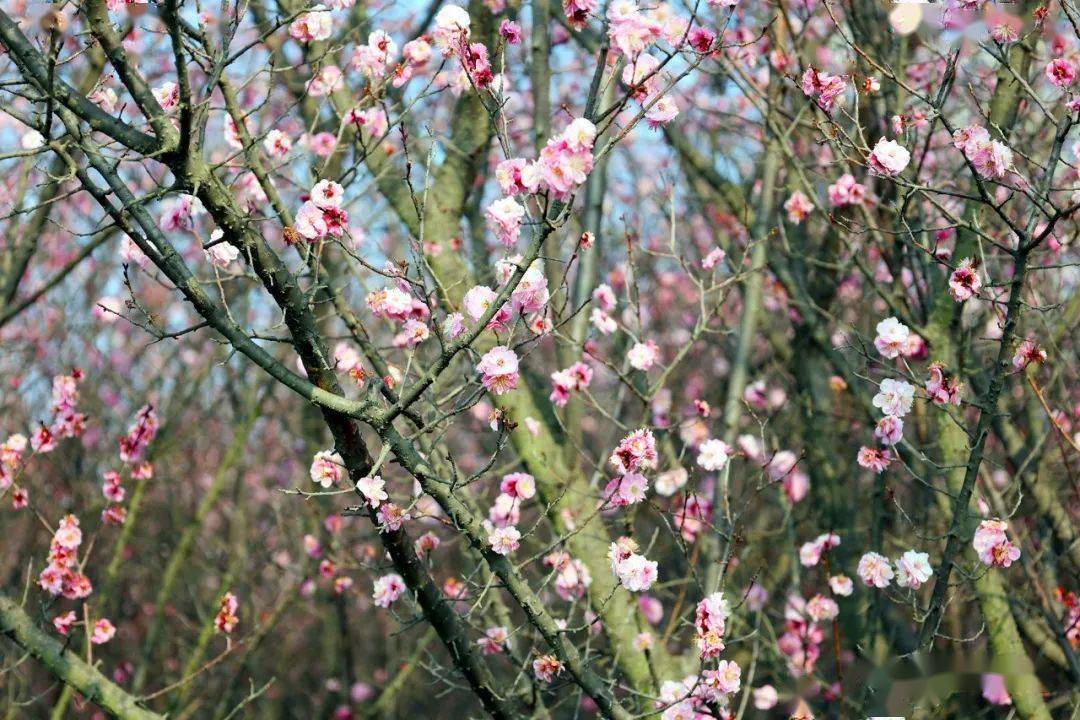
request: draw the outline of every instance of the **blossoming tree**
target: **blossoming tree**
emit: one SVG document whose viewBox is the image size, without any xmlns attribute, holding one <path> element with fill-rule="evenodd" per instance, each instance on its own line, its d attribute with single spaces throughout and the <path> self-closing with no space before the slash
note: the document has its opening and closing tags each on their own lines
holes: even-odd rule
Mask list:
<svg viewBox="0 0 1080 720">
<path fill-rule="evenodd" d="M 8 717 L 335 717 L 658 718 L 1073 717 L 1080 709 L 1080 621 L 1078 283 L 1080 9 L 1071 2 L 952 0 L 927 7 L 862 0 L 654 2 L 626 0 L 380 2 L 75 0 L 52 5 L 16 0 L 0 10 L 0 376 L 0 538 L 3 701 Z"/>
</svg>

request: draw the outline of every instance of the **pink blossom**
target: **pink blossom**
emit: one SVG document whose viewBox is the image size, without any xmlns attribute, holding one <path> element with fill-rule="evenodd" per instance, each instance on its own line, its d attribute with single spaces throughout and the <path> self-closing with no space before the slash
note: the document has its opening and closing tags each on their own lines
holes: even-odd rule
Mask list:
<svg viewBox="0 0 1080 720">
<path fill-rule="evenodd" d="M 894 572 L 887 558 L 875 552 L 867 552 L 861 558 L 858 564 L 857 572 L 863 583 L 869 587 L 884 588 L 888 586 L 894 576 Z"/>
<path fill-rule="evenodd" d="M 515 472 L 504 476 L 500 484 L 500 491 L 518 499 L 529 499 L 535 496 L 536 492 L 536 488 L 535 481 L 532 475 L 522 472 Z"/>
<path fill-rule="evenodd" d="M 643 371 L 647 371 L 657 362 L 659 355 L 659 347 L 651 340 L 637 343 L 627 352 L 627 360 L 633 368 Z"/>
<path fill-rule="evenodd" d="M 495 395 L 501 395 L 516 388 L 519 375 L 519 365 L 517 356 L 510 348 L 503 346 L 497 346 L 487 352 L 476 366 L 476 370 L 480 373 L 483 386 Z"/>
<path fill-rule="evenodd" d="M 516 243 L 519 237 L 521 225 L 525 215 L 525 209 L 510 197 L 504 197 L 490 204 L 485 210 L 485 215 L 489 228 L 504 246 L 511 247 Z"/>
<path fill-rule="evenodd" d="M 891 456 L 888 451 L 881 449 L 864 446 L 858 451 L 857 458 L 858 464 L 862 467 L 873 471 L 879 474 L 887 468 L 891 461 Z"/>
<path fill-rule="evenodd" d="M 1019 371 L 1024 369 L 1032 362 L 1039 364 L 1045 363 L 1048 357 L 1045 350 L 1032 340 L 1027 339 L 1020 343 L 1012 360 L 1014 368 Z"/>
<path fill-rule="evenodd" d="M 705 470 L 711 472 L 715 472 L 721 470 L 727 465 L 731 451 L 731 449 L 727 444 L 720 440 L 710 438 L 702 443 L 698 450 L 697 464 Z"/>
<path fill-rule="evenodd" d="M 915 387 L 905 381 L 886 378 L 880 384 L 879 391 L 872 399 L 873 406 L 880 409 L 885 415 L 893 415 L 903 418 L 911 409 L 913 404 Z"/>
<path fill-rule="evenodd" d="M 374 604 L 378 607 L 387 608 L 399 598 L 406 588 L 403 578 L 399 575 L 395 573 L 391 573 L 378 578 L 374 582 L 374 591 L 373 596 Z"/>
<path fill-rule="evenodd" d="M 330 450 L 317 452 L 312 462 L 309 473 L 312 481 L 326 488 L 338 483 L 344 475 L 344 462 L 339 454 Z"/>
<path fill-rule="evenodd" d="M 989 566 L 1003 567 L 1007 568 L 1020 557 L 1021 550 L 1007 539 L 1006 531 L 1008 526 L 1006 522 L 998 519 L 989 519 L 981 522 L 975 532 L 973 539 L 973 546 L 981 562 Z"/>
<path fill-rule="evenodd" d="M 509 639 L 509 635 L 505 627 L 499 626 L 485 629 L 483 637 L 476 641 L 483 655 L 493 655 L 503 652 L 506 648 Z"/>
<path fill-rule="evenodd" d="M 813 208 L 812 204 L 805 194 L 800 191 L 795 191 L 784 204 L 784 208 L 787 213 L 788 220 L 794 224 L 799 224 L 808 217 Z"/>
<path fill-rule="evenodd" d="M 229 634 L 233 632 L 239 623 L 238 612 L 238 601 L 236 596 L 231 592 L 226 592 L 220 602 L 220 607 L 215 619 L 215 627 L 218 632 Z"/>
<path fill-rule="evenodd" d="M 537 164 L 523 159 L 516 158 L 501 161 L 496 168 L 495 177 L 504 195 L 511 196 L 526 193 L 534 193 L 538 191 L 541 182 L 541 178 Z"/>
<path fill-rule="evenodd" d="M 494 553 L 501 555 L 508 555 L 517 550 L 520 544 L 521 535 L 515 526 L 508 526 L 496 528 L 489 534 L 488 541 Z"/>
<path fill-rule="evenodd" d="M 843 174 L 835 183 L 828 186 L 827 193 L 831 207 L 840 207 L 848 205 L 861 205 L 867 200 L 867 192 L 865 186 L 857 182 L 851 174 Z"/>
<path fill-rule="evenodd" d="M 549 655 L 541 655 L 533 661 L 532 665 L 534 674 L 536 678 L 544 682 L 549 683 L 553 682 L 554 677 L 560 674 L 562 670 L 562 664 L 556 657 Z"/>
<path fill-rule="evenodd" d="M 562 0 L 563 4 L 563 9 L 569 25 L 576 30 L 580 31 L 584 28 L 589 15 L 595 13 L 599 6 L 599 0 Z"/>
<path fill-rule="evenodd" d="M 910 329 L 894 317 L 890 317 L 878 323 L 876 329 L 877 334 L 874 343 L 877 350 L 885 358 L 895 358 L 904 353 L 911 335 Z"/>
<path fill-rule="evenodd" d="M 1074 64 L 1069 60 L 1062 58 L 1057 58 L 1048 63 L 1045 70 L 1045 75 L 1048 81 L 1053 85 L 1059 88 L 1063 89 L 1074 84 L 1077 77 L 1077 70 Z"/>
<path fill-rule="evenodd" d="M 897 444 L 902 437 L 904 425 L 902 419 L 893 415 L 887 415 L 877 422 L 875 427 L 874 434 L 883 445 L 891 446 Z"/>
<path fill-rule="evenodd" d="M 107 619 L 102 618 L 94 622 L 90 639 L 91 643 L 99 645 L 107 642 L 114 637 L 116 630 L 115 626 Z"/>
<path fill-rule="evenodd" d="M 842 596 L 850 596 L 853 592 L 853 583 L 851 579 L 845 575 L 836 575 L 830 577 L 828 582 L 831 590 L 835 595 Z"/>
<path fill-rule="evenodd" d="M 69 634 L 72 627 L 76 621 L 76 614 L 72 611 L 69 611 L 57 616 L 53 620 L 53 625 L 57 632 L 65 636 Z"/>
<path fill-rule="evenodd" d="M 895 561 L 897 586 L 917 589 L 931 577 L 933 573 L 927 553 L 922 553 L 912 550 L 908 550 L 899 558 Z"/>
<path fill-rule="evenodd" d="M 381 503 L 387 500 L 389 496 L 385 491 L 385 481 L 378 475 L 366 476 L 357 481 L 356 488 L 371 508 L 378 508 Z"/>
<path fill-rule="evenodd" d="M 961 385 L 956 377 L 946 379 L 942 365 L 938 363 L 933 363 L 928 368 L 929 377 L 925 386 L 929 398 L 935 405 L 942 405 L 946 404 L 959 405 Z"/>
<path fill-rule="evenodd" d="M 875 174 L 887 177 L 894 177 L 904 170 L 910 162 L 910 153 L 894 141 L 880 138 L 866 159 L 871 169 Z"/>
<path fill-rule="evenodd" d="M 1003 675 L 989 673 L 981 676 L 982 697 L 990 703 L 996 705 L 1012 705 L 1012 699 L 1007 689 Z"/>
<path fill-rule="evenodd" d="M 647 469 L 655 468 L 657 459 L 656 441 L 651 430 L 643 428 L 633 432 L 624 438 L 613 452 L 610 458 L 610 463 L 619 472 L 623 474 L 642 468 Z"/>
<path fill-rule="evenodd" d="M 332 17 L 323 5 L 315 5 L 309 12 L 305 13 L 292 22 L 289 28 L 289 35 L 300 42 L 307 42 L 320 41 L 329 38 L 332 30 Z"/>
</svg>

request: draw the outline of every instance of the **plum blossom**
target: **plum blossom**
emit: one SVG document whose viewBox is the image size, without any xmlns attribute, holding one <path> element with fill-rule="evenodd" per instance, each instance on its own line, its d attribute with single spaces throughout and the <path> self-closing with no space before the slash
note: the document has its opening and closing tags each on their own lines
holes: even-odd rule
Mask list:
<svg viewBox="0 0 1080 720">
<path fill-rule="evenodd" d="M 639 592 L 648 590 L 657 578 L 657 561 L 651 561 L 636 552 L 638 548 L 637 543 L 629 538 L 623 537 L 611 544 L 609 552 L 613 572 L 623 587 L 632 592 Z"/>
<path fill-rule="evenodd" d="M 752 693 L 754 707 L 759 710 L 769 710 L 776 706 L 779 700 L 778 693 L 774 686 L 770 685 L 764 685 L 753 690 Z"/>
<path fill-rule="evenodd" d="M 839 546 L 840 540 L 839 536 L 833 533 L 827 533 L 819 536 L 814 540 L 803 544 L 800 548 L 799 554 L 800 558 L 800 562 L 803 566 L 810 567 L 816 566 L 820 561 L 822 554 L 835 547 Z"/>
<path fill-rule="evenodd" d="M 982 521 L 976 530 L 973 539 L 973 546 L 981 562 L 986 565 L 1006 568 L 1019 558 L 1021 553 L 1020 549 L 1009 540 L 1006 534 L 1008 526 L 1005 521 L 997 519 L 988 519 Z"/>
<path fill-rule="evenodd" d="M 525 216 L 525 209 L 511 197 L 505 197 L 491 203 L 485 210 L 485 215 L 489 228 L 503 245 L 511 248 L 518 240 L 522 223 Z"/>
<path fill-rule="evenodd" d="M 657 459 L 657 452 L 655 439 L 650 429 L 643 428 L 633 432 L 624 438 L 613 452 L 610 458 L 610 463 L 619 472 L 623 474 L 642 468 L 647 469 L 655 468 Z"/>
<path fill-rule="evenodd" d="M 836 182 L 827 187 L 827 193 L 831 207 L 842 207 L 848 205 L 860 205 L 867 201 L 867 191 L 864 185 L 857 182 L 852 174 L 848 173 L 838 178 Z"/>
<path fill-rule="evenodd" d="M 890 359 L 898 357 L 906 351 L 911 335 L 910 329 L 893 316 L 879 322 L 876 327 L 875 347 L 882 356 Z"/>
<path fill-rule="evenodd" d="M 484 635 L 477 641 L 483 655 L 493 655 L 501 653 L 506 649 L 509 638 L 509 634 L 506 628 L 502 626 L 498 626 L 488 628 L 484 631 Z"/>
<path fill-rule="evenodd" d="M 1015 369 L 1019 371 L 1024 369 L 1033 362 L 1040 364 L 1045 363 L 1048 357 L 1045 350 L 1032 340 L 1026 339 L 1020 343 L 1014 356 L 1012 362 Z"/>
<path fill-rule="evenodd" d="M 289 28 L 289 35 L 300 42 L 309 42 L 325 40 L 330 37 L 332 29 L 332 16 L 323 5 L 316 5 L 292 22 Z"/>
<path fill-rule="evenodd" d="M 845 575 L 836 575 L 830 577 L 828 581 L 831 590 L 835 595 L 847 597 L 853 593 L 853 583 L 851 579 Z"/>
<path fill-rule="evenodd" d="M 897 586 L 917 589 L 931 577 L 933 573 L 928 554 L 909 549 L 899 558 L 895 561 L 896 575 Z"/>
<path fill-rule="evenodd" d="M 659 356 L 659 347 L 651 340 L 637 343 L 631 347 L 627 354 L 627 360 L 632 367 L 638 370 L 645 371 L 649 370 L 657 361 Z"/>
<path fill-rule="evenodd" d="M 928 368 L 929 377 L 925 385 L 926 391 L 930 400 L 936 405 L 942 405 L 946 404 L 959 405 L 961 385 L 956 377 L 946 378 L 943 367 L 940 363 L 933 363 Z"/>
<path fill-rule="evenodd" d="M 356 490 L 360 493 L 371 508 L 378 508 L 380 504 L 388 499 L 388 495 L 385 490 L 385 481 L 378 475 L 362 477 L 356 484 Z"/>
<path fill-rule="evenodd" d="M 892 415 L 903 418 L 911 409 L 913 402 L 915 390 L 914 386 L 902 380 L 888 378 L 881 381 L 879 391 L 872 399 L 873 405 L 887 415 Z"/>
<path fill-rule="evenodd" d="M 726 630 L 726 622 L 731 613 L 730 607 L 722 592 L 715 592 L 702 599 L 696 607 L 694 622 L 699 655 L 702 660 L 715 658 L 723 651 L 725 646 L 723 640 Z"/>
<path fill-rule="evenodd" d="M 902 437 L 904 424 L 900 417 L 893 415 L 887 415 L 876 423 L 874 434 L 883 445 L 891 446 L 897 444 Z"/>
<path fill-rule="evenodd" d="M 541 655 L 533 661 L 532 665 L 534 674 L 537 679 L 547 683 L 551 683 L 555 677 L 561 673 L 563 667 L 561 662 L 552 655 Z"/>
<path fill-rule="evenodd" d="M 496 528 L 489 534 L 488 541 L 494 553 L 501 555 L 508 555 L 517 550 L 520 544 L 521 535 L 515 526 L 508 526 Z"/>
<path fill-rule="evenodd" d="M 338 483 L 344 475 L 344 462 L 339 454 L 330 450 L 318 451 L 315 455 L 310 468 L 310 476 L 312 481 L 326 488 Z"/>
<path fill-rule="evenodd" d="M 403 578 L 399 575 L 395 573 L 391 573 L 378 578 L 374 582 L 374 589 L 373 596 L 374 604 L 378 607 L 387 608 L 397 600 L 406 588 Z"/>
<path fill-rule="evenodd" d="M 788 220 L 794 224 L 799 224 L 810 215 L 813 209 L 813 205 L 804 193 L 800 191 L 795 191 L 784 204 L 784 208 L 787 213 Z"/>
<path fill-rule="evenodd" d="M 894 177 L 898 175 L 906 168 L 910 161 L 910 152 L 894 141 L 880 138 L 867 158 L 868 165 L 875 174 L 887 177 Z"/>
<path fill-rule="evenodd" d="M 1077 68 L 1070 60 L 1063 58 L 1057 58 L 1048 63 L 1045 69 L 1045 75 L 1048 81 L 1056 87 L 1063 89 L 1074 84 L 1077 78 Z"/>
<path fill-rule="evenodd" d="M 700 445 L 697 460 L 698 465 L 708 472 L 715 472 L 721 470 L 726 466 L 729 460 L 731 449 L 727 444 L 720 440 L 710 438 Z"/>
<path fill-rule="evenodd" d="M 233 632 L 239 623 L 239 619 L 237 614 L 238 608 L 238 598 L 231 592 L 226 592 L 220 602 L 219 611 L 215 618 L 215 628 L 218 632 L 229 634 Z"/>
<path fill-rule="evenodd" d="M 824 112 L 831 112 L 836 103 L 837 99 L 843 95 L 847 88 L 846 78 L 842 76 L 837 76 L 821 73 L 813 68 L 808 68 L 804 73 L 801 80 L 801 88 L 806 96 L 814 99 Z"/>
<path fill-rule="evenodd" d="M 622 507 L 645 500 L 648 482 L 644 476 L 635 472 L 629 472 L 622 476 L 609 481 L 605 487 L 603 495 L 606 502 L 615 507 Z"/>
<path fill-rule="evenodd" d="M 862 446 L 857 454 L 857 461 L 860 466 L 878 473 L 882 472 L 887 468 L 890 463 L 892 458 L 888 451 L 882 449 Z"/>
<path fill-rule="evenodd" d="M 884 588 L 889 585 L 894 576 L 894 572 L 887 558 L 875 552 L 867 552 L 860 559 L 857 569 L 857 573 L 865 585 L 869 587 Z"/>
<path fill-rule="evenodd" d="M 468 39 L 470 33 L 471 19 L 468 12 L 463 8 L 457 5 L 447 4 L 440 9 L 435 18 L 433 33 L 433 39 L 436 47 L 447 56 L 455 53 L 461 42 Z"/>
<path fill-rule="evenodd" d="M 481 375 L 481 381 L 484 387 L 495 395 L 501 395 L 516 388 L 519 376 L 519 363 L 517 355 L 510 348 L 503 346 L 498 346 L 486 352 L 475 368 Z"/>
<path fill-rule="evenodd" d="M 98 645 L 106 643 L 114 637 L 116 630 L 115 626 L 107 619 L 102 618 L 94 622 L 92 627 L 92 631 L 90 639 L 91 643 Z"/>
</svg>

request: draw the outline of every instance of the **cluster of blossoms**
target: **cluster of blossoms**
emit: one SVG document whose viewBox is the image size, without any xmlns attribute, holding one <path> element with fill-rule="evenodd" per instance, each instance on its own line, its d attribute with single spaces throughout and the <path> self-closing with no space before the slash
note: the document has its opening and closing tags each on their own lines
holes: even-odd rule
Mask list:
<svg viewBox="0 0 1080 720">
<path fill-rule="evenodd" d="M 393 338 L 393 346 L 399 348 L 411 348 L 415 347 L 430 337 L 430 330 L 426 323 L 430 316 L 430 310 L 425 303 L 411 294 L 406 280 L 399 277 L 396 285 L 373 291 L 366 296 L 367 307 L 375 317 L 384 318 L 396 325 L 401 329 Z M 388 275 L 397 273 L 396 269 L 387 267 Z M 339 367 L 344 371 L 348 372 L 348 367 Z"/>
<path fill-rule="evenodd" d="M 964 302 L 977 295 L 982 285 L 982 280 L 976 268 L 975 261 L 971 258 L 965 258 L 952 273 L 949 280 L 949 293 L 958 302 Z"/>
<path fill-rule="evenodd" d="M 857 574 L 866 586 L 882 589 L 889 586 L 894 578 L 899 586 L 913 589 L 917 589 L 931 577 L 933 573 L 928 554 L 909 549 L 892 564 L 881 554 L 874 552 L 867 552 L 860 559 L 857 570 Z"/>
<path fill-rule="evenodd" d="M 648 53 L 642 53 L 626 65 L 622 74 L 623 83 L 629 88 L 631 96 L 641 104 L 645 111 L 644 117 L 649 125 L 654 129 L 671 121 L 678 115 L 678 106 L 670 95 L 664 95 L 666 80 L 660 69 L 660 61 Z"/>
<path fill-rule="evenodd" d="M 960 405 L 960 394 L 962 386 L 957 377 L 946 377 L 943 366 L 939 363 L 932 363 L 928 368 L 929 376 L 925 386 L 928 397 L 934 404 L 939 405 L 949 404 Z"/>
<path fill-rule="evenodd" d="M 659 716 L 663 720 L 684 720 L 692 718 L 732 717 L 729 708 L 732 696 L 738 692 L 741 687 L 741 670 L 737 664 L 727 660 L 718 662 L 716 669 L 702 671 L 700 675 L 690 675 L 679 681 L 666 681 L 662 683 L 656 706 L 663 709 Z M 716 716 L 714 708 L 719 708 L 722 715 Z"/>
<path fill-rule="evenodd" d="M 822 73 L 811 67 L 804 72 L 801 81 L 802 90 L 807 97 L 814 99 L 820 108 L 826 112 L 831 112 L 837 101 L 845 92 L 847 88 L 847 81 L 845 77 Z"/>
<path fill-rule="evenodd" d="M 229 634 L 234 631 L 239 622 L 238 613 L 238 598 L 231 592 L 226 592 L 221 600 L 219 610 L 215 618 L 214 624 L 217 631 L 222 633 Z"/>
<path fill-rule="evenodd" d="M 35 454 L 46 454 L 55 450 L 60 439 L 81 436 L 85 430 L 87 416 L 77 410 L 79 395 L 78 387 L 84 377 L 83 371 L 76 367 L 70 375 L 55 375 L 52 382 L 52 405 L 53 421 L 48 425 L 41 422 L 28 438 L 20 433 L 11 434 L 0 446 L 0 493 L 12 487 L 12 502 L 15 509 L 25 508 L 29 501 L 28 491 L 15 483 L 26 457 L 27 447 Z"/>
<path fill-rule="evenodd" d="M 726 631 L 726 623 L 731 613 L 729 605 L 721 592 L 716 592 L 702 599 L 696 607 L 694 620 L 699 656 L 702 660 L 715 659 L 725 649 L 724 638 Z"/>
<path fill-rule="evenodd" d="M 592 383 L 593 369 L 588 365 L 582 362 L 576 362 L 566 369 L 553 372 L 551 376 L 552 391 L 549 397 L 550 401 L 557 407 L 564 407 L 569 400 L 572 392 L 584 390 Z"/>
<path fill-rule="evenodd" d="M 820 645 L 826 636 L 818 623 L 835 618 L 839 611 L 834 601 L 819 594 L 809 601 L 798 595 L 792 593 L 787 599 L 784 609 L 784 633 L 777 639 L 777 647 L 785 658 L 788 670 L 792 677 L 797 678 L 813 673 L 814 667 L 821 654 Z"/>
<path fill-rule="evenodd" d="M 567 552 L 557 551 L 545 556 L 543 564 L 555 571 L 555 589 L 559 597 L 567 601 L 573 601 L 584 597 L 592 581 L 591 573 L 581 561 L 571 557 Z"/>
<path fill-rule="evenodd" d="M 617 475 L 606 484 L 603 494 L 602 506 L 621 507 L 643 501 L 648 489 L 648 481 L 641 471 L 655 469 L 658 457 L 655 438 L 649 429 L 643 428 L 631 433 L 622 440 L 612 453 L 609 460 Z"/>
<path fill-rule="evenodd" d="M 333 23 L 331 14 L 324 5 L 316 5 L 307 12 L 299 16 L 290 24 L 289 31 L 290 36 L 300 42 L 306 43 L 327 40 L 331 35 Z"/>
<path fill-rule="evenodd" d="M 80 569 L 77 554 L 83 540 L 83 535 L 76 517 L 70 514 L 61 519 L 51 541 L 47 565 L 39 574 L 38 583 L 43 590 L 55 596 L 60 594 L 69 599 L 80 599 L 88 597 L 92 591 L 92 582 Z"/>
<path fill-rule="evenodd" d="M 294 230 L 303 238 L 312 242 L 317 241 L 327 236 L 340 237 L 347 231 L 348 214 L 341 206 L 344 195 L 343 187 L 334 181 L 321 180 L 312 188 L 308 199 L 303 203 L 294 220 Z"/>
<path fill-rule="evenodd" d="M 846 173 L 835 182 L 827 187 L 827 194 L 831 207 L 841 207 L 851 205 L 855 206 L 864 204 L 869 200 L 866 187 L 856 181 L 853 175 Z"/>
<path fill-rule="evenodd" d="M 622 537 L 610 545 L 609 556 L 613 572 L 623 587 L 632 592 L 647 591 L 658 578 L 657 561 L 651 561 L 637 553 L 638 545 L 632 538 Z"/>
<path fill-rule="evenodd" d="M 1005 521 L 997 519 L 988 519 L 982 521 L 976 530 L 973 539 L 973 546 L 981 562 L 989 566 L 1003 567 L 1007 568 L 1020 557 L 1021 549 L 1009 540 L 1006 533 L 1008 526 Z"/>
<path fill-rule="evenodd" d="M 576 186 L 584 183 L 593 165 L 592 145 L 595 141 L 596 127 L 585 118 L 577 118 L 562 133 L 551 138 L 541 152 L 538 160 L 532 161 L 516 158 L 504 160 L 497 166 L 495 175 L 504 196 L 487 206 L 484 213 L 490 228 L 504 246 L 511 247 L 518 241 L 526 209 L 514 199 L 516 195 L 533 194 L 545 190 L 560 199 L 565 199 Z"/>
<path fill-rule="evenodd" d="M 990 134 L 983 126 L 971 125 L 954 132 L 952 138 L 954 147 L 961 151 L 967 159 L 975 168 L 979 175 L 988 179 L 1000 179 L 1013 168 L 1013 154 L 1011 148 L 996 140 L 992 140 Z"/>
<path fill-rule="evenodd" d="M 545 312 L 550 298 L 547 281 L 541 261 L 534 261 L 525 269 L 511 293 L 509 299 L 492 312 L 492 308 L 500 293 L 485 285 L 477 285 L 466 291 L 462 302 L 465 315 L 475 323 L 479 323 L 485 316 L 490 316 L 484 328 L 500 334 L 507 331 L 516 311 L 523 317 L 528 328 L 537 335 L 547 332 L 551 326 Z M 496 263 L 496 277 L 502 290 L 511 282 L 523 258 L 515 254 Z M 447 318 L 444 324 L 447 336 L 454 340 L 464 329 L 464 316 L 455 312 Z"/>
<path fill-rule="evenodd" d="M 146 404 L 136 414 L 135 422 L 124 437 L 119 439 L 120 455 L 121 461 L 128 464 L 134 464 L 139 462 L 143 452 L 156 435 L 159 427 L 159 421 L 154 405 Z"/>
</svg>

